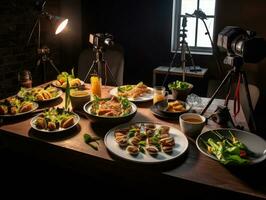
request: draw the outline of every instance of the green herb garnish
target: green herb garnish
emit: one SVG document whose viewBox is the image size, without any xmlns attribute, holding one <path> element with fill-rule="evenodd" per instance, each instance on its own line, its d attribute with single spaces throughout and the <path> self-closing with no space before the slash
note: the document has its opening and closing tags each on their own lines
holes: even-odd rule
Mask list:
<svg viewBox="0 0 266 200">
<path fill-rule="evenodd" d="M 92 136 L 86 133 L 83 135 L 84 141 L 84 142 L 90 146 L 95 150 L 98 150 L 98 144 L 99 146 L 98 140 L 100 140 L 100 138 L 95 136 Z M 93 143 L 94 142 L 96 143 Z"/>
</svg>

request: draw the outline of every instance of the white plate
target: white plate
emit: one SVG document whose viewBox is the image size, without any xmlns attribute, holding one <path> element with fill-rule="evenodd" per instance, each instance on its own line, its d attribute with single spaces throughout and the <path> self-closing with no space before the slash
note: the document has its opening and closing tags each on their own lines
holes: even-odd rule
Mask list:
<svg viewBox="0 0 266 200">
<path fill-rule="evenodd" d="M 55 79 L 53 82 L 52 80 L 52 85 L 59 88 L 64 89 L 66 89 L 66 87 L 59 86 L 55 84 L 55 80 L 56 81 Z M 84 85 L 84 81 L 80 80 L 81 84 L 80 86 Z M 79 86 L 77 87 L 70 87 L 70 89 L 76 88 L 80 87 Z"/>
<path fill-rule="evenodd" d="M 57 95 L 56 96 L 49 99 L 39 100 L 33 100 L 36 102 L 45 102 L 54 100 L 58 98 L 63 94 L 62 90 L 61 90 L 57 88 L 56 87 L 57 91 Z M 19 92 L 18 91 L 17 96 L 23 99 L 25 97 Z M 30 90 L 32 89 L 27 89 Z"/>
<path fill-rule="evenodd" d="M 266 158 L 266 143 L 264 139 L 254 134 L 249 132 L 236 129 L 216 129 L 214 130 L 210 130 L 203 133 L 198 136 L 196 140 L 196 144 L 198 149 L 205 155 L 213 159 L 218 161 L 218 159 L 213 155 L 209 154 L 206 148 L 201 139 L 205 140 L 206 141 L 210 138 L 217 139 L 217 136 L 212 131 L 216 131 L 220 133 L 220 134 L 230 138 L 229 131 L 230 130 L 238 140 L 244 144 L 248 149 L 257 155 L 257 156 L 253 157 L 249 157 L 250 161 L 249 165 L 250 164 L 254 164 L 258 163 L 262 161 Z"/>
<path fill-rule="evenodd" d="M 78 124 L 80 119 L 80 118 L 76 113 L 72 112 L 70 113 L 74 115 L 74 124 L 71 126 L 67 128 L 63 128 L 59 127 L 59 129 L 56 129 L 52 131 L 44 129 L 40 129 L 36 127 L 35 123 L 34 123 L 36 120 L 42 113 L 39 114 L 31 119 L 30 123 L 32 128 L 38 131 L 39 131 L 47 133 L 53 133 L 65 131 L 72 128 Z"/>
<path fill-rule="evenodd" d="M 154 163 L 159 163 L 172 160 L 184 154 L 188 147 L 188 141 L 186 137 L 182 132 L 177 129 L 173 127 L 169 126 L 170 128 L 169 132 L 172 137 L 174 138 L 175 142 L 175 146 L 173 147 L 173 151 L 171 154 L 167 154 L 163 152 L 159 152 L 156 156 L 152 156 L 148 153 L 146 152 L 145 154 L 140 152 L 136 155 L 134 156 L 129 154 L 125 149 L 121 148 L 117 142 L 115 140 L 115 135 L 114 137 L 115 130 L 120 129 L 126 128 L 134 124 L 139 124 L 143 122 L 139 122 L 137 123 L 129 123 L 120 125 L 112 129 L 105 135 L 104 142 L 108 150 L 117 156 L 127 160 L 136 162 L 141 163 L 151 164 Z M 157 128 L 163 125 L 156 123 L 151 123 L 157 126 L 155 127 Z M 145 123 L 142 124 L 152 124 L 149 122 Z"/>
<path fill-rule="evenodd" d="M 38 107 L 39 106 L 38 103 L 34 102 L 33 103 L 32 101 L 33 105 L 32 109 L 26 112 L 23 112 L 14 114 L 10 114 L 0 115 L 0 117 L 15 117 L 24 115 L 32 112 L 36 110 Z"/>
<path fill-rule="evenodd" d="M 150 89 L 151 92 L 149 93 L 145 93 L 141 96 L 134 99 L 134 98 L 129 97 L 128 100 L 132 101 L 133 102 L 142 102 L 149 101 L 153 99 L 153 88 L 149 87 L 147 88 Z M 110 92 L 111 95 L 119 97 L 118 96 L 118 87 L 114 87 L 116 88 L 113 88 Z"/>
</svg>

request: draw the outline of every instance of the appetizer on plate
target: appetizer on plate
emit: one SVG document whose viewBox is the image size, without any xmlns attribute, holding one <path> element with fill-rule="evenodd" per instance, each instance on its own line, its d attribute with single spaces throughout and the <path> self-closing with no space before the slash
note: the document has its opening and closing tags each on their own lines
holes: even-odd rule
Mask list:
<svg viewBox="0 0 266 200">
<path fill-rule="evenodd" d="M 43 113 L 41 113 L 32 119 L 31 124 L 34 129 L 47 132 L 53 132 L 66 130 L 74 126 L 78 123 L 79 119 L 79 117 L 74 113 L 64 110 L 66 109 L 60 108 L 53 108 L 45 110 Z"/>
<path fill-rule="evenodd" d="M 37 87 L 29 89 L 27 88 L 20 88 L 22 89 L 18 92 L 18 96 L 26 100 L 35 101 L 46 101 L 55 99 L 61 96 L 62 92 L 61 90 L 55 87 L 49 85 L 45 87 Z"/>
<path fill-rule="evenodd" d="M 125 129 L 121 129 L 115 130 L 114 134 L 114 138 L 117 144 L 121 147 L 125 149 L 129 154 L 134 155 L 141 153 L 147 153 L 151 155 L 157 155 L 160 151 L 168 154 L 172 152 L 175 145 L 175 141 L 173 137 L 169 133 L 170 127 L 166 126 L 161 126 L 157 127 L 153 124 L 144 124 L 140 123 L 132 126 Z"/>
<path fill-rule="evenodd" d="M 70 87 L 73 88 L 81 86 L 81 85 L 85 83 L 78 78 L 75 78 L 74 73 L 70 74 L 66 72 L 63 72 L 57 76 L 57 80 L 53 81 L 52 83 L 54 86 L 62 88 L 66 88 L 67 84 L 67 76 L 68 78 Z"/>
<path fill-rule="evenodd" d="M 131 113 L 132 109 L 131 103 L 125 98 L 112 97 L 111 99 L 98 99 L 94 100 L 91 106 L 90 113 L 99 116 L 111 116 L 116 117 L 123 116 L 127 115 Z"/>
<path fill-rule="evenodd" d="M 106 99 L 96 98 L 95 100 L 91 101 L 84 105 L 84 110 L 88 115 L 92 121 L 96 122 L 117 124 L 131 120 L 135 115 L 137 111 L 137 108 L 135 104 L 131 102 L 127 99 L 122 97 L 117 97 L 113 96 L 112 98 L 104 98 Z"/>
<path fill-rule="evenodd" d="M 176 100 L 174 101 L 168 102 L 168 107 L 167 105 L 166 111 L 171 112 L 185 112 L 187 110 L 184 104 L 184 102 Z"/>
<path fill-rule="evenodd" d="M 146 86 L 143 82 L 141 82 L 136 85 L 129 85 L 119 86 L 117 90 L 118 94 L 117 92 L 118 96 L 120 96 L 135 99 L 144 95 L 148 93 L 148 94 L 152 92 L 152 90 Z"/>
<path fill-rule="evenodd" d="M 153 164 L 158 163 L 167 162 L 171 160 L 176 159 L 181 156 L 185 153 L 188 147 L 188 141 L 185 135 L 181 131 L 174 127 L 168 126 L 161 124 L 149 122 L 137 122 L 131 123 L 121 124 L 113 128 L 106 133 L 104 140 L 105 145 L 110 152 L 121 158 L 126 160 L 144 164 Z"/>
<path fill-rule="evenodd" d="M 36 109 L 37 109 L 38 105 L 38 104 L 35 103 L 30 101 L 21 100 L 15 97 L 10 97 L 1 101 L 0 102 L 0 115 L 6 116 L 9 115 L 18 115 L 23 113 L 27 113 Z"/>
</svg>

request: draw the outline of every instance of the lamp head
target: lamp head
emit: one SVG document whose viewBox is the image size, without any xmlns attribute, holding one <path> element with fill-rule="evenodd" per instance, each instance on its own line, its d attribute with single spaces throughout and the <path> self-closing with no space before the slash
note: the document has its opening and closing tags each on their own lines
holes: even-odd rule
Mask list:
<svg viewBox="0 0 266 200">
<path fill-rule="evenodd" d="M 55 29 L 55 33 L 56 35 L 60 33 L 64 30 L 68 23 L 68 19 L 61 17 L 52 15 L 46 12 L 45 14 L 48 18 L 50 22 L 51 21 L 52 24 Z"/>
<path fill-rule="evenodd" d="M 55 33 L 56 35 L 63 31 L 67 25 L 68 23 L 68 19 L 62 18 L 60 19 L 59 19 L 57 23 L 59 25 L 56 25 L 56 29 Z"/>
</svg>

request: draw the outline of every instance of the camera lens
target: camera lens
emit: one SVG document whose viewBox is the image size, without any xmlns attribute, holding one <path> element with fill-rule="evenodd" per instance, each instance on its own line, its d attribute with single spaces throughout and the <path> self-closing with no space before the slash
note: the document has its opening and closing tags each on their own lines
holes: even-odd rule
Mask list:
<svg viewBox="0 0 266 200">
<path fill-rule="evenodd" d="M 113 42 L 111 38 L 106 38 L 104 41 L 104 43 L 108 46 L 114 45 L 113 44 Z"/>
<path fill-rule="evenodd" d="M 231 46 L 232 51 L 237 55 L 242 57 L 243 56 L 243 52 L 245 45 L 245 41 L 246 41 L 244 36 L 242 35 L 239 36 L 235 39 L 232 41 Z"/>
</svg>

